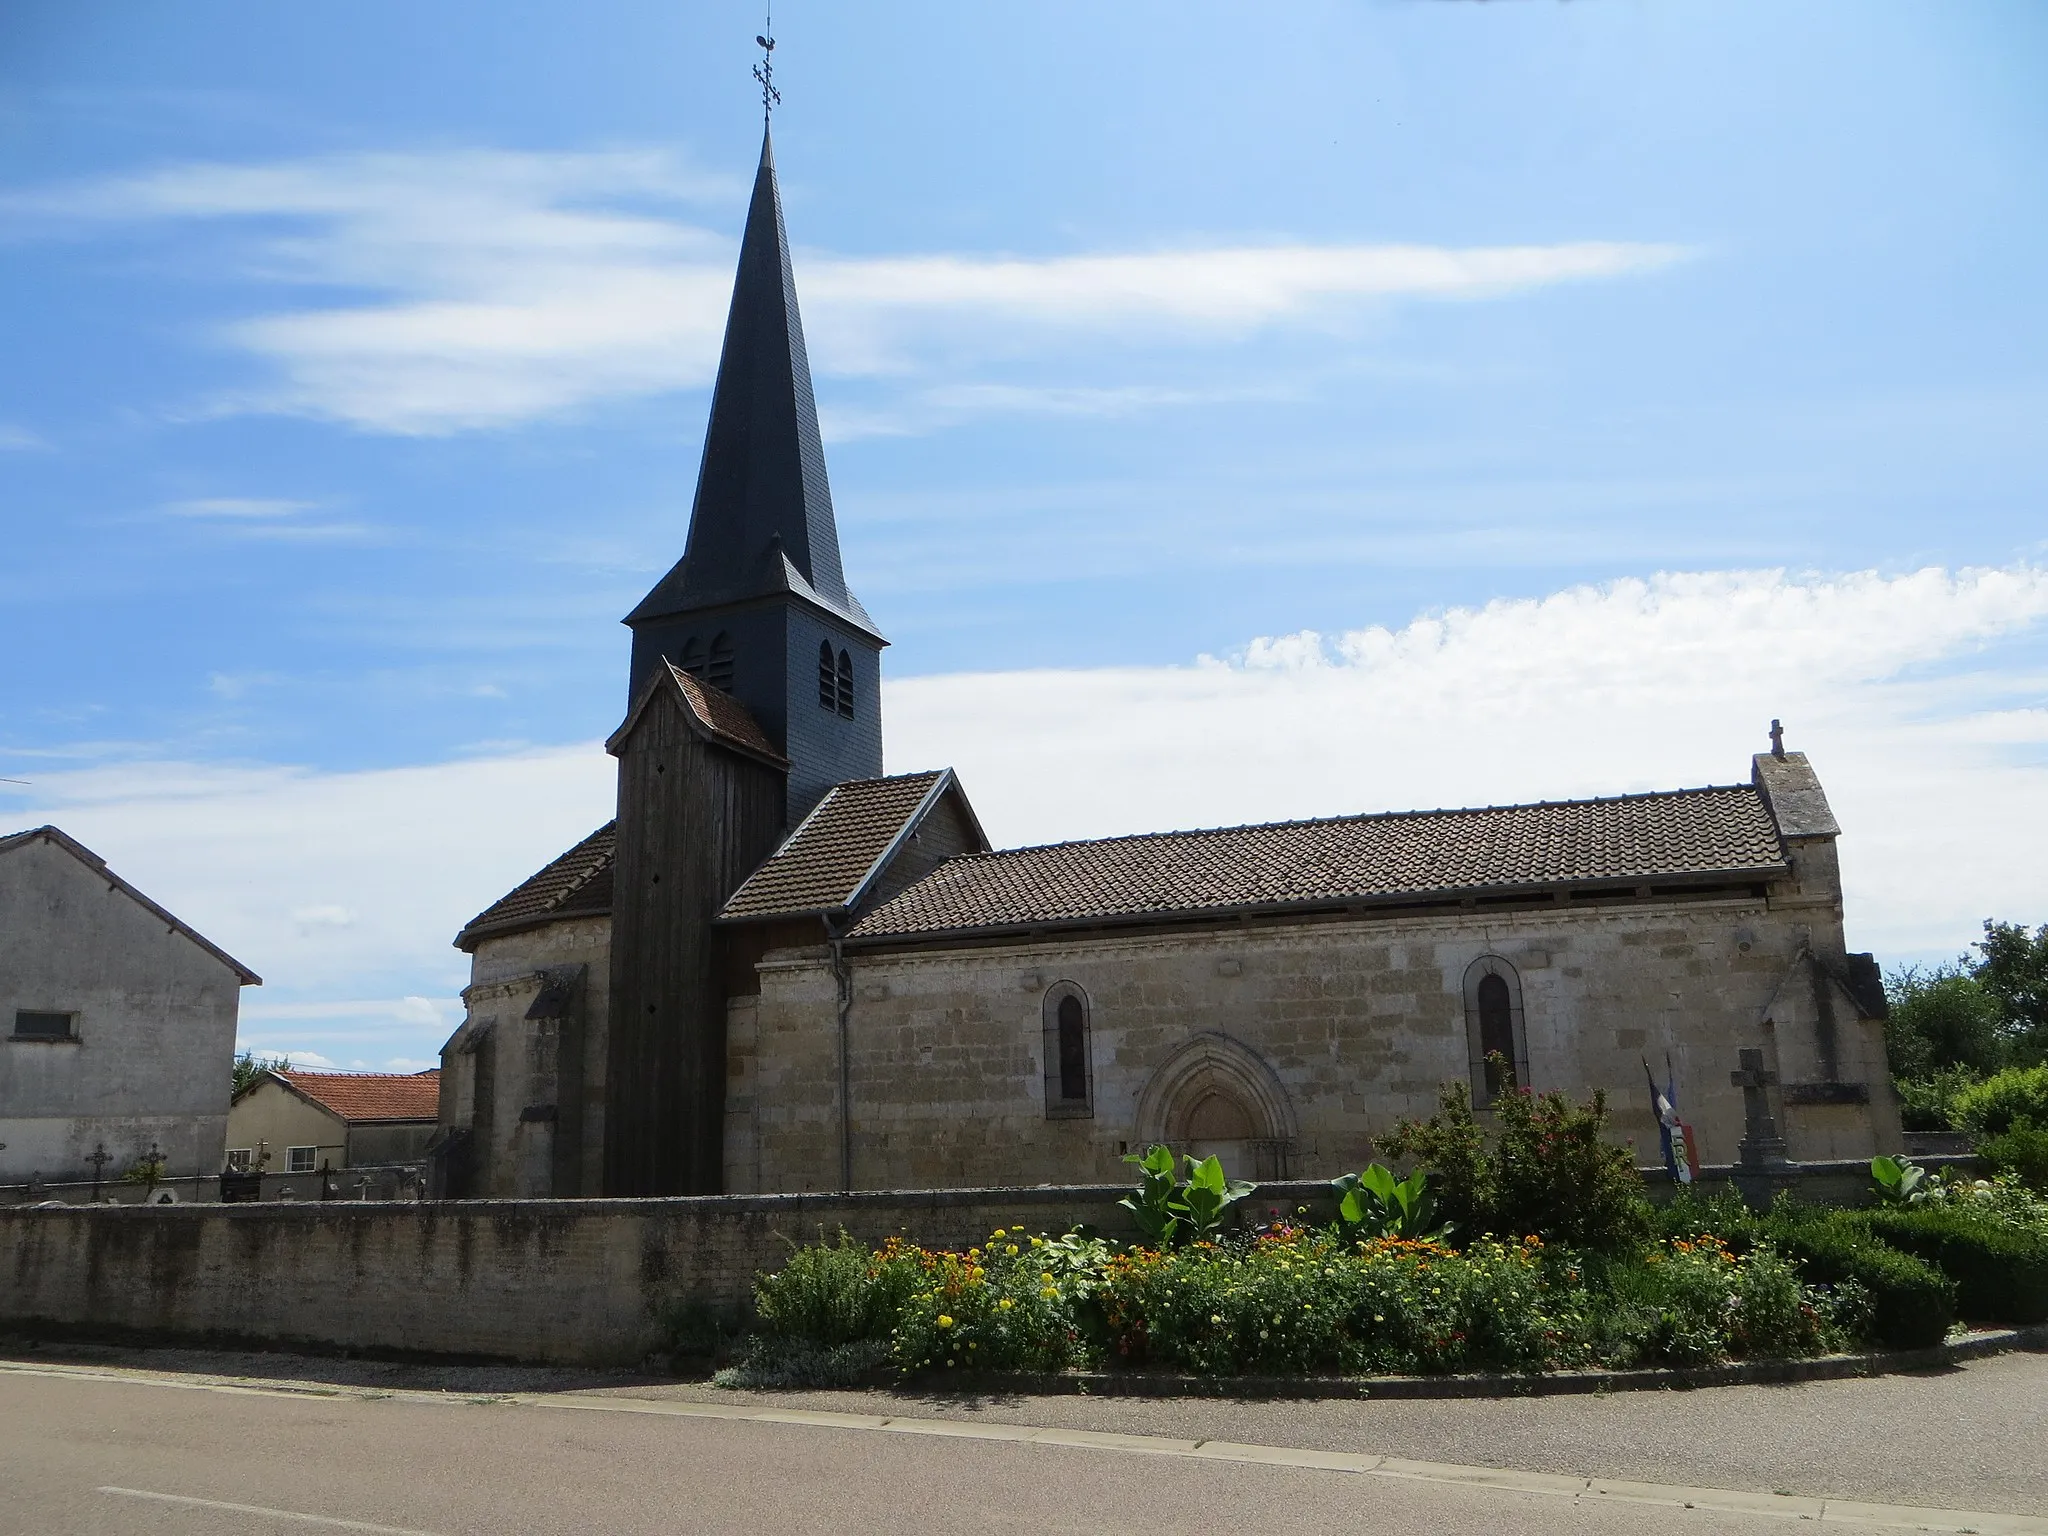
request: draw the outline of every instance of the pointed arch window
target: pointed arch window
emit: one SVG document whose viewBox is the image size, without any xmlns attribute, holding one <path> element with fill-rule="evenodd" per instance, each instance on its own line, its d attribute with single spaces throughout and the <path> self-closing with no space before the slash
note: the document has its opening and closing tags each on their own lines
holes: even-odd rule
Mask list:
<svg viewBox="0 0 2048 1536">
<path fill-rule="evenodd" d="M 839 715 L 847 719 L 854 718 L 854 680 L 853 663 L 849 652 L 843 649 L 838 654 L 836 669 L 836 710 Z"/>
<path fill-rule="evenodd" d="M 1482 1109 L 1492 1104 L 1498 1097 L 1530 1082 L 1522 987 L 1515 967 L 1502 956 L 1488 955 L 1475 960 L 1466 972 L 1463 988 L 1467 1027 L 1471 1087 L 1474 1106 Z M 1504 1068 L 1491 1059 L 1497 1055 L 1505 1064 Z"/>
<path fill-rule="evenodd" d="M 834 655 L 829 640 L 820 643 L 818 662 L 818 699 L 820 708 L 828 710 L 837 710 L 837 673 Z"/>
<path fill-rule="evenodd" d="M 1048 1118 L 1084 1118 L 1092 1116 L 1093 1089 L 1090 1006 L 1086 994 L 1076 983 L 1061 981 L 1048 990 L 1043 1001 L 1043 1016 L 1046 1111 Z"/>
<path fill-rule="evenodd" d="M 686 640 L 682 648 L 680 664 L 684 672 L 702 679 L 705 669 L 705 653 L 703 644 L 700 638 L 693 635 Z"/>
<path fill-rule="evenodd" d="M 728 632 L 721 631 L 714 636 L 710 643 L 704 678 L 711 685 L 729 691 L 733 680 L 735 661 L 735 646 Z"/>
</svg>

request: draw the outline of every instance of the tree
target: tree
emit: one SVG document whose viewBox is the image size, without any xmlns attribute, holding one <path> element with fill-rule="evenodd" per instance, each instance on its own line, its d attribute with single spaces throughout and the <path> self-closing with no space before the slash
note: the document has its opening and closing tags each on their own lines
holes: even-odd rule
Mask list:
<svg viewBox="0 0 2048 1536">
<path fill-rule="evenodd" d="M 1885 978 L 1890 1014 L 1885 1026 L 1887 1054 L 1895 1077 L 1917 1079 L 1962 1067 L 1976 1077 L 1996 1071 L 2005 1061 L 2001 1003 L 1960 960 L 1930 968 L 1905 966 Z"/>
<path fill-rule="evenodd" d="M 269 1058 L 260 1058 L 245 1050 L 234 1057 L 231 1081 L 231 1096 L 239 1094 L 267 1071 L 285 1071 L 290 1069 L 291 1061 L 288 1055 Z"/>
<path fill-rule="evenodd" d="M 1974 967 L 1974 977 L 1984 992 L 1994 999 L 2001 1016 L 2002 1032 L 2016 1062 L 2033 1064 L 2048 1059 L 2048 923 L 2030 933 L 2023 924 L 1985 920 L 1984 937 L 1975 946 L 1983 958 Z"/>
</svg>

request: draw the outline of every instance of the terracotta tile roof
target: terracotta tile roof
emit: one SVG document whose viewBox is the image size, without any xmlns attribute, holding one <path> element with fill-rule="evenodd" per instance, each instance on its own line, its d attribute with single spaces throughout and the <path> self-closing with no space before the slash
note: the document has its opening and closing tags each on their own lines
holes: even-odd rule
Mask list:
<svg viewBox="0 0 2048 1536">
<path fill-rule="evenodd" d="M 455 939 L 456 947 L 471 951 L 482 939 L 568 917 L 607 914 L 611 907 L 616 822 L 604 825 L 468 922 Z"/>
<path fill-rule="evenodd" d="M 877 779 L 845 782 L 832 788 L 796 830 L 734 894 L 720 914 L 722 919 L 753 919 L 840 910 L 853 904 L 881 860 L 911 827 L 918 814 L 950 776 L 946 769 Z"/>
<path fill-rule="evenodd" d="M 710 734 L 749 751 L 771 758 L 780 763 L 786 761 L 764 734 L 746 707 L 734 696 L 701 680 L 670 662 L 665 662 L 668 671 L 691 709 Z"/>
<path fill-rule="evenodd" d="M 958 858 L 874 910 L 850 931 L 854 938 L 885 938 L 981 929 L 1010 929 L 1241 909 L 1324 905 L 1584 883 L 1669 881 L 1698 876 L 1779 872 L 1785 861 L 1775 825 L 1760 795 L 1748 785 L 1559 803 L 1389 814 L 1077 842 Z"/>
<path fill-rule="evenodd" d="M 439 1111 L 439 1070 L 433 1069 L 413 1075 L 305 1071 L 289 1069 L 273 1073 L 310 1099 L 350 1122 L 436 1119 Z"/>
</svg>

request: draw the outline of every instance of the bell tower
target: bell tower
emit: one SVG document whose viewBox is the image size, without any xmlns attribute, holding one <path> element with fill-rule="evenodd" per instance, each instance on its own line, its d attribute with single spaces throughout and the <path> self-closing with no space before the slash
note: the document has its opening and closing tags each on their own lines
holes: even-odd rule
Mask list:
<svg viewBox="0 0 2048 1536">
<path fill-rule="evenodd" d="M 633 631 L 629 704 L 664 660 L 739 699 L 789 766 L 785 813 L 791 827 L 837 782 L 882 774 L 879 665 L 885 639 L 846 586 L 769 135 L 766 129 L 745 228 L 684 556 L 624 621 Z"/>
</svg>

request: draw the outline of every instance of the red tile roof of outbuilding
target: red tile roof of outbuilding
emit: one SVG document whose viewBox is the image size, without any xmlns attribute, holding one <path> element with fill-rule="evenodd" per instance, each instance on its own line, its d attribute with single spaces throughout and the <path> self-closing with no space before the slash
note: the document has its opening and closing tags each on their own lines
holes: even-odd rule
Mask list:
<svg viewBox="0 0 2048 1536">
<path fill-rule="evenodd" d="M 436 1120 L 439 1112 L 439 1069 L 414 1074 L 391 1074 L 305 1071 L 285 1068 L 273 1074 L 307 1098 L 350 1122 L 417 1120 Z"/>
</svg>

